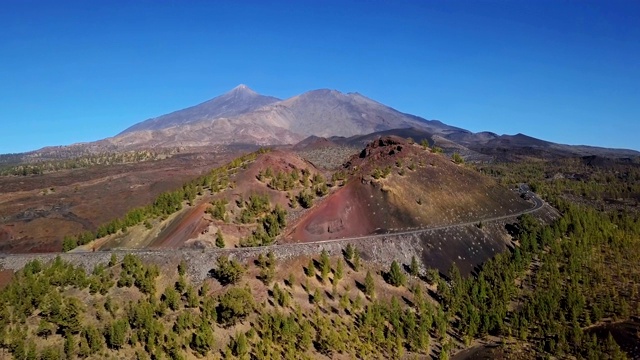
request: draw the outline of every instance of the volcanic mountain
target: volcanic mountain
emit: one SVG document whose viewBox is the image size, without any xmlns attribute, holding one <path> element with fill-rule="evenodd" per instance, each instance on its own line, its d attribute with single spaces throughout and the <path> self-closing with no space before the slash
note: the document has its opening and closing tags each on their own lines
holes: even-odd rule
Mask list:
<svg viewBox="0 0 640 360">
<path fill-rule="evenodd" d="M 335 90 L 315 90 L 281 101 L 275 98 L 261 95 L 241 84 L 229 92 L 204 103 L 166 115 L 144 121 L 129 128 L 115 137 L 106 140 L 112 145 L 122 148 L 167 147 L 188 147 L 237 143 L 267 145 L 294 144 L 311 135 L 326 137 L 331 136 L 352 136 L 399 128 L 418 128 L 432 133 L 445 135 L 465 130 L 446 125 L 438 121 L 429 121 L 416 116 L 403 113 L 379 103 L 357 93 L 342 93 Z"/>
<path fill-rule="evenodd" d="M 640 156 L 639 152 L 630 150 L 556 144 L 520 134 L 514 135 L 500 135 L 489 132 L 475 133 L 434 120 L 428 120 L 396 110 L 357 93 L 344 93 L 334 90 L 323 89 L 310 91 L 284 100 L 259 94 L 244 85 L 240 85 L 227 93 L 195 106 L 143 121 L 128 128 L 114 137 L 90 143 L 51 147 L 23 154 L 0 155 L 0 165 L 12 165 L 29 162 L 66 159 L 93 154 L 112 153 L 160 148 L 181 149 L 210 147 L 216 145 L 266 146 L 295 144 L 310 136 L 325 137 L 343 137 L 346 141 L 360 145 L 380 135 L 409 134 L 413 139 L 424 138 L 449 154 L 457 152 L 470 161 L 510 161 L 528 157 L 547 158 L 594 155 L 613 158 L 634 158 Z M 337 143 L 344 142 L 336 138 Z"/>
<path fill-rule="evenodd" d="M 310 91 L 284 100 L 258 94 L 243 84 L 227 93 L 195 106 L 141 122 L 104 142 L 105 147 L 122 149 L 160 147 L 198 147 L 216 144 L 251 144 L 260 146 L 294 144 L 310 136 L 327 137 L 340 136 L 364 143 L 380 135 L 389 135 L 399 131 L 414 133 L 416 137 L 426 138 L 449 153 L 457 152 L 471 160 L 487 161 L 492 159 L 509 160 L 530 156 L 544 157 L 597 155 L 611 157 L 631 157 L 640 155 L 635 151 L 555 144 L 521 134 L 513 135 L 499 135 L 489 132 L 475 133 L 434 120 L 428 120 L 398 111 L 357 93 L 344 93 L 334 90 L 323 89 Z"/>
<path fill-rule="evenodd" d="M 453 163 L 448 157 L 396 136 L 386 136 L 372 142 L 358 154 L 354 155 L 343 167 L 343 171 L 348 172 L 346 184 L 308 212 L 296 223 L 291 225 L 290 230 L 284 238 L 288 241 L 310 241 L 366 235 L 372 233 L 451 225 L 517 213 L 533 206 L 522 199 L 514 192 L 500 186 L 492 179 L 467 168 Z"/>
<path fill-rule="evenodd" d="M 198 193 L 202 194 L 180 213 L 157 223 L 154 230 L 147 230 L 141 227 L 98 242 L 97 248 L 126 247 L 153 247 L 172 248 L 188 246 L 212 247 L 216 233 L 220 230 L 224 236 L 227 246 L 239 246 L 261 240 L 251 240 L 262 221 L 247 217 L 256 197 L 264 197 L 268 207 L 278 206 L 289 214 L 287 223 L 276 240 L 286 242 L 305 242 L 359 236 L 385 232 L 396 232 L 473 222 L 519 213 L 531 208 L 533 204 L 520 198 L 517 193 L 500 186 L 492 179 L 464 166 L 453 163 L 449 157 L 397 136 L 385 136 L 377 139 L 355 153 L 341 168 L 334 172 L 322 171 L 289 149 L 278 149 L 259 154 L 256 158 L 218 178 L 224 182 L 224 186 L 201 187 Z M 267 217 L 255 205 L 254 215 Z M 220 215 L 213 215 L 211 208 L 219 206 Z"/>
<path fill-rule="evenodd" d="M 122 134 L 145 130 L 159 130 L 192 123 L 205 120 L 210 120 L 225 117 L 231 117 L 241 115 L 281 100 L 274 97 L 261 95 L 252 90 L 245 85 L 241 84 L 223 95 L 219 96 L 195 106 L 143 121 L 130 127 L 122 132 Z"/>
</svg>

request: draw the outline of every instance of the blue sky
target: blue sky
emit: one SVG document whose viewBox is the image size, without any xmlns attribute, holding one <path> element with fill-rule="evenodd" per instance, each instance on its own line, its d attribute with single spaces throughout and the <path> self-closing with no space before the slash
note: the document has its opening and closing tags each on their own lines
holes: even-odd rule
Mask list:
<svg viewBox="0 0 640 360">
<path fill-rule="evenodd" d="M 313 89 L 329 88 L 347 92 L 355 91 L 399 110 L 475 131 L 489 130 L 500 134 L 523 133 L 554 142 L 640 149 L 640 10 L 639 1 L 563 1 L 559 0 L 447 1 L 181 1 L 53 1 L 5 0 L 0 3 L 0 153 L 29 151 L 48 145 L 62 145 L 111 137 L 134 123 L 205 101 L 244 83 L 260 93 L 285 98 Z"/>
</svg>

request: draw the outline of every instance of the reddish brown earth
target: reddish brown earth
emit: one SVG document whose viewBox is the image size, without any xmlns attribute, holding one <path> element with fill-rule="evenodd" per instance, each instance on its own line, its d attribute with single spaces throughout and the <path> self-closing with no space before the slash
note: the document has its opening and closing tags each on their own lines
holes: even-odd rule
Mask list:
<svg viewBox="0 0 640 360">
<path fill-rule="evenodd" d="M 291 148 L 296 151 L 305 150 L 311 150 L 324 148 L 329 147 L 335 147 L 339 145 L 326 138 L 314 136 L 311 136 L 301 141 Z"/>
<path fill-rule="evenodd" d="M 301 219 L 290 227 L 284 238 L 285 242 L 313 241 L 365 235 L 378 232 L 399 231 L 420 228 L 449 225 L 513 214 L 530 208 L 531 204 L 518 197 L 516 193 L 502 187 L 489 178 L 461 165 L 457 165 L 444 155 L 434 154 L 418 145 L 409 143 L 404 139 L 396 137 L 387 137 L 372 143 L 358 155 L 351 158 L 347 165 L 351 173 L 346 186 L 335 192 L 327 199 L 307 212 Z M 391 166 L 391 173 L 384 179 L 375 179 L 371 176 L 376 168 L 381 169 Z M 415 164 L 415 170 L 409 170 L 409 164 Z M 400 159 L 401 167 L 395 164 Z"/>
<path fill-rule="evenodd" d="M 373 233 L 380 223 L 378 223 L 371 207 L 371 201 L 367 197 L 364 189 L 353 184 L 347 184 L 324 201 L 305 214 L 291 229 L 285 236 L 286 242 L 313 241 L 359 236 Z"/>
<path fill-rule="evenodd" d="M 62 239 L 66 235 L 75 235 L 87 231 L 94 231 L 99 226 L 123 215 L 132 208 L 149 204 L 162 192 L 176 189 L 186 182 L 238 155 L 243 149 L 231 148 L 227 149 L 212 149 L 208 152 L 177 154 L 165 160 L 120 165 L 104 166 L 62 171 L 48 174 L 23 177 L 0 177 L 0 252 L 37 252 L 60 251 Z"/>
<path fill-rule="evenodd" d="M 160 234 L 149 246 L 149 248 L 179 248 L 189 239 L 196 237 L 208 227 L 209 223 L 210 222 L 204 219 L 205 211 L 209 206 L 208 203 L 202 203 L 189 209 L 181 215 L 163 231 Z"/>
<path fill-rule="evenodd" d="M 262 154 L 245 168 L 230 174 L 231 187 L 219 193 L 200 197 L 193 207 L 186 207 L 182 212 L 162 223 L 163 230 L 142 242 L 154 248 L 179 248 L 194 240 L 212 243 L 215 231 L 221 229 L 230 247 L 249 234 L 256 226 L 233 222 L 242 210 L 235 202 L 240 199 L 246 200 L 253 194 L 267 194 L 272 205 L 279 204 L 289 212 L 289 225 L 279 242 L 316 241 L 455 224 L 516 213 L 532 206 L 512 192 L 501 187 L 491 179 L 461 165 L 455 165 L 446 155 L 432 153 L 399 137 L 386 137 L 369 144 L 362 152 L 351 157 L 344 168 L 349 173 L 346 185 L 342 187 L 334 186 L 329 195 L 315 201 L 315 206 L 308 210 L 291 207 L 292 200 L 303 188 L 301 184 L 287 192 L 268 188 L 268 181 L 262 182 L 257 179 L 259 172 L 271 167 L 273 173 L 306 169 L 313 175 L 322 171 L 290 150 L 281 149 Z M 1 194 L 0 252 L 59 251 L 62 237 L 89 230 L 123 215 L 131 208 L 148 204 L 161 192 L 177 188 L 185 182 L 230 160 L 235 154 L 198 153 L 180 155 L 164 161 L 84 169 L 28 178 L 0 178 L 0 186 L 13 191 Z M 214 220 L 205 211 L 213 199 L 226 199 L 229 222 Z M 116 242 L 100 243 L 100 248 L 127 247 L 140 232 L 117 236 Z M 374 170 L 390 167 L 391 171 L 387 178 L 373 179 Z M 329 179 L 332 173 L 324 172 L 325 178 Z"/>
<path fill-rule="evenodd" d="M 305 169 L 309 171 L 312 176 L 319 171 L 310 163 L 292 152 L 284 150 L 272 150 L 259 156 L 244 169 L 240 169 L 228 177 L 233 186 L 215 194 L 206 193 L 196 199 L 196 206 L 187 206 L 176 216 L 162 223 L 163 228 L 157 236 L 149 243 L 148 247 L 155 248 L 177 248 L 194 246 L 199 247 L 214 246 L 215 233 L 219 228 L 223 234 L 227 246 L 233 246 L 237 244 L 240 238 L 247 237 L 255 228 L 257 224 L 239 224 L 235 220 L 242 210 L 236 203 L 239 199 L 248 200 L 252 194 L 268 195 L 272 206 L 278 204 L 291 213 L 295 213 L 301 209 L 292 209 L 286 192 L 272 189 L 268 187 L 268 181 L 262 182 L 257 179 L 260 171 L 270 168 L 273 173 Z M 135 238 L 141 234 L 135 231 L 130 234 L 122 234 L 100 244 L 99 249 L 107 249 L 115 247 L 139 247 Z M 212 218 L 206 211 L 212 201 L 222 199 L 227 201 L 226 209 L 229 221 L 227 222 Z M 288 192 L 295 195 L 302 189 L 300 185 Z"/>
</svg>

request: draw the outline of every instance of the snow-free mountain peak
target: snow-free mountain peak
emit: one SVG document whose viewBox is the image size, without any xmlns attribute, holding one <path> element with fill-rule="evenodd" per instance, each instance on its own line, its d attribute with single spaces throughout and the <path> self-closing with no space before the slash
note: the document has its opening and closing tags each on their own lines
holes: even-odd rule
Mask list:
<svg viewBox="0 0 640 360">
<path fill-rule="evenodd" d="M 232 117 L 247 113 L 280 100 L 274 97 L 261 95 L 254 91 L 244 84 L 240 84 L 231 90 L 221 95 L 197 105 L 154 118 L 149 119 L 130 127 L 120 134 L 130 133 L 139 131 L 160 130 L 176 126 L 189 124 L 201 121 Z"/>
<path fill-rule="evenodd" d="M 448 125 L 436 120 L 427 120 L 420 117 L 402 112 L 355 92 L 344 93 L 333 89 L 321 89 L 309 91 L 283 100 L 258 94 L 245 85 L 241 84 L 226 93 L 198 105 L 144 121 L 131 127 L 115 137 L 107 140 L 110 145 L 120 148 L 180 147 L 195 147 L 230 144 L 275 145 L 295 144 L 310 136 L 329 138 L 334 136 L 350 138 L 368 134 L 380 134 L 392 130 L 399 131 L 405 136 L 417 139 L 419 135 L 447 151 L 454 151 L 483 160 L 531 154 L 551 155 L 592 154 L 619 156 L 637 156 L 637 152 L 575 147 L 551 143 L 520 134 L 512 136 L 486 132 L 476 133 Z"/>
</svg>

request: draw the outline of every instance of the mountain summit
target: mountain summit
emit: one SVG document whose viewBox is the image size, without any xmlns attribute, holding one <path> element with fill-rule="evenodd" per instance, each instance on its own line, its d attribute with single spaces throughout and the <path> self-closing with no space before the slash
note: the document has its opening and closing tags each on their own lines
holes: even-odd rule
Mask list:
<svg viewBox="0 0 640 360">
<path fill-rule="evenodd" d="M 276 102 L 280 100 L 274 97 L 261 95 L 257 93 L 244 84 L 240 84 L 228 92 L 224 94 L 202 103 L 191 107 L 154 118 L 149 119 L 130 127 L 123 131 L 120 135 L 138 131 L 151 130 L 160 130 L 176 126 L 183 125 L 205 120 L 212 120 L 218 118 L 237 116 Z"/>
<path fill-rule="evenodd" d="M 324 137 L 356 138 L 364 135 L 399 132 L 416 134 L 407 136 L 425 139 L 450 153 L 457 152 L 471 160 L 486 161 L 493 159 L 509 159 L 536 154 L 542 157 L 599 155 L 612 157 L 637 156 L 635 151 L 556 144 L 524 135 L 499 135 L 488 132 L 475 133 L 434 120 L 429 120 L 402 112 L 368 98 L 358 93 L 343 93 L 337 90 L 325 89 L 312 90 L 283 100 L 274 97 L 261 95 L 242 84 L 224 94 L 197 105 L 138 123 L 112 138 L 107 139 L 99 146 L 121 149 L 160 147 L 197 147 L 214 145 L 245 144 L 265 146 L 295 144 L 310 136 Z"/>
<path fill-rule="evenodd" d="M 282 101 L 274 97 L 260 95 L 245 85 L 241 84 L 224 94 L 201 104 L 142 122 L 132 126 L 108 141 L 120 147 L 148 147 L 199 146 L 236 143 L 266 145 L 294 144 L 311 135 L 326 137 L 335 136 L 347 137 L 400 128 L 419 128 L 434 134 L 446 134 L 463 130 L 437 122 L 400 112 L 357 93 L 343 93 L 336 90 L 322 89 L 309 91 Z"/>
</svg>

